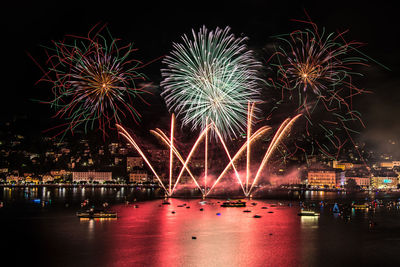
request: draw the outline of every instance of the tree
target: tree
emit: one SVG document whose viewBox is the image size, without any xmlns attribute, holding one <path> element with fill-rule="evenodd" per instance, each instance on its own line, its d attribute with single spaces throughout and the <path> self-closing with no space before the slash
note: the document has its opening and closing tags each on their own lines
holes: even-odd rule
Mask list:
<svg viewBox="0 0 400 267">
<path fill-rule="evenodd" d="M 355 180 L 350 178 L 351 179 L 348 179 L 345 185 L 345 189 L 348 191 L 355 191 L 360 189 L 360 187 L 356 182 Z"/>
</svg>

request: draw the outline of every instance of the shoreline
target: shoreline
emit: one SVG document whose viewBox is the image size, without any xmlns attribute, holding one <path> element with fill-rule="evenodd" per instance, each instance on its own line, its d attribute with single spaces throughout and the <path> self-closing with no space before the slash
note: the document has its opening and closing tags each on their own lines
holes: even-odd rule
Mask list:
<svg viewBox="0 0 400 267">
<path fill-rule="evenodd" d="M 74 188 L 120 188 L 124 187 L 133 188 L 144 188 L 161 189 L 160 185 L 148 185 L 126 184 L 38 184 L 34 185 L 30 184 L 0 184 L 0 188 L 39 188 L 48 187 Z M 275 187 L 275 188 L 272 187 L 264 189 L 268 191 L 295 192 L 293 191 L 304 192 L 308 191 L 311 192 L 339 192 L 343 193 L 366 192 L 378 192 L 395 193 L 399 193 L 400 189 L 394 189 L 396 190 L 391 189 L 387 190 L 381 189 L 365 189 L 350 191 L 341 188 L 337 189 L 337 188 L 332 189 L 320 188 L 279 188 Z"/>
</svg>

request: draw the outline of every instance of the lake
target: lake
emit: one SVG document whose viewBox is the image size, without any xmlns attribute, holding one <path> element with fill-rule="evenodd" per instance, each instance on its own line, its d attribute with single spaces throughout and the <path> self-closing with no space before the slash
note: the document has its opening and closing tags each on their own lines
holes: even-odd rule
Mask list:
<svg viewBox="0 0 400 267">
<path fill-rule="evenodd" d="M 332 204 L 336 202 L 345 205 L 352 201 L 363 202 L 378 199 L 383 203 L 397 201 L 398 195 L 381 193 L 367 193 L 349 194 L 333 192 L 308 192 L 303 193 L 273 192 L 267 198 L 247 200 L 246 208 L 220 206 L 224 199 L 196 199 L 172 198 L 169 205 L 163 205 L 160 193 L 151 189 L 123 188 L 5 188 L 0 188 L 0 199 L 4 205 L 0 210 L 0 228 L 2 232 L 1 253 L 4 259 L 11 259 L 13 266 L 29 265 L 34 266 L 395 266 L 400 264 L 398 253 L 400 245 L 400 211 L 397 205 L 392 206 L 384 205 L 368 210 L 350 210 L 348 216 L 332 214 Z M 118 218 L 113 220 L 81 220 L 74 215 L 80 208 L 80 202 L 89 199 L 89 204 L 98 206 L 107 201 L 113 210 L 118 211 Z M 320 214 L 320 217 L 297 216 L 302 202 Z M 262 217 L 253 218 L 256 214 Z"/>
</svg>

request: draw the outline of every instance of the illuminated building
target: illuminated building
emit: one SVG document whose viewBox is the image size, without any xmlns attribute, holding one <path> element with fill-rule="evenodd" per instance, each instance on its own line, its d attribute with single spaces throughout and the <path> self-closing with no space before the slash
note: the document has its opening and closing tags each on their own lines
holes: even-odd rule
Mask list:
<svg viewBox="0 0 400 267">
<path fill-rule="evenodd" d="M 43 175 L 42 177 L 42 181 L 43 183 L 52 182 L 54 181 L 54 177 L 51 175 Z"/>
<path fill-rule="evenodd" d="M 334 160 L 336 161 L 332 161 L 332 167 L 336 169 L 342 169 L 344 171 L 353 169 L 362 167 L 362 165 L 360 164 L 350 162 L 346 162 L 338 161 Z"/>
<path fill-rule="evenodd" d="M 332 163 L 332 167 L 336 169 L 342 169 L 343 171 L 348 170 L 353 168 L 353 163 L 346 162 L 342 162 L 334 161 Z"/>
<path fill-rule="evenodd" d="M 349 179 L 353 179 L 356 183 L 356 184 L 362 188 L 369 188 L 371 184 L 371 174 L 364 168 L 358 168 L 360 169 L 355 169 L 346 171 L 345 174 L 346 184 Z"/>
<path fill-rule="evenodd" d="M 376 189 L 395 189 L 398 187 L 399 179 L 398 174 L 390 170 L 386 170 L 382 171 L 376 171 L 372 173 L 371 186 Z"/>
<path fill-rule="evenodd" d="M 142 170 L 135 170 L 130 173 L 129 174 L 129 182 L 136 183 L 149 182 L 151 181 L 151 177 L 150 176 L 147 172 L 148 171 Z"/>
<path fill-rule="evenodd" d="M 345 173 L 340 169 L 336 169 L 327 167 L 323 166 L 325 167 L 313 168 L 308 169 L 307 180 L 308 178 L 308 185 L 312 187 L 325 188 L 335 188 L 339 187 L 344 186 L 345 182 Z"/>
<path fill-rule="evenodd" d="M 72 178 L 74 182 L 79 182 L 83 181 L 87 182 L 92 181 L 100 182 L 111 181 L 112 179 L 112 173 L 110 172 L 99 172 L 90 171 L 86 172 L 72 172 Z"/>
<path fill-rule="evenodd" d="M 393 167 L 393 162 L 391 161 L 384 161 L 386 162 L 381 162 L 379 163 L 379 167 L 385 168 L 389 168 L 392 169 Z"/>
<path fill-rule="evenodd" d="M 6 177 L 6 182 L 9 183 L 21 183 L 23 179 L 23 177 L 12 175 Z"/>
</svg>

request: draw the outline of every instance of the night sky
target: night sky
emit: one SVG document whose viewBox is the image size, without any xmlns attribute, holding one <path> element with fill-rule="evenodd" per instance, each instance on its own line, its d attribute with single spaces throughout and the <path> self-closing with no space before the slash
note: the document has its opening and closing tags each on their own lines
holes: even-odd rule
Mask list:
<svg viewBox="0 0 400 267">
<path fill-rule="evenodd" d="M 388 71 L 374 63 L 362 72 L 366 75 L 358 81 L 358 87 L 374 92 L 359 98 L 357 104 L 367 127 L 360 138 L 375 141 L 377 145 L 385 146 L 389 138 L 399 141 L 400 95 L 399 85 L 400 79 L 399 52 L 397 39 L 399 33 L 398 10 L 386 2 L 362 1 L 355 3 L 348 1 L 329 1 L 329 5 L 322 1 L 301 2 L 297 1 L 205 1 L 187 1 L 179 4 L 172 1 L 165 1 L 161 4 L 154 1 L 110 1 L 101 5 L 99 1 L 83 4 L 84 1 L 54 1 L 51 5 L 36 1 L 22 2 L 14 1 L 3 6 L 1 19 L 2 31 L 2 74 L 1 121 L 6 121 L 18 114 L 27 114 L 33 124 L 32 131 L 40 132 L 48 126 L 61 123 L 49 119 L 52 113 L 48 106 L 36 103 L 31 99 L 51 99 L 50 85 L 43 83 L 35 85 L 36 81 L 41 78 L 41 71 L 27 55 L 27 51 L 40 62 L 44 61 L 42 45 L 49 45 L 51 40 L 61 40 L 65 34 L 85 35 L 92 26 L 99 22 L 106 23 L 113 35 L 127 42 L 133 42 L 138 49 L 136 57 L 145 63 L 166 54 L 172 49 L 172 42 L 179 42 L 181 35 L 190 33 L 192 28 L 197 30 L 203 25 L 209 28 L 231 26 L 233 34 L 249 36 L 249 48 L 260 49 L 270 42 L 272 35 L 290 32 L 300 27 L 290 19 L 305 19 L 304 8 L 319 28 L 326 27 L 328 31 L 338 31 L 351 30 L 346 35 L 346 40 L 356 40 L 367 44 L 362 51 L 392 70 Z M 160 68 L 163 66 L 160 60 L 142 70 L 156 86 L 161 80 Z M 153 107 L 144 107 L 143 114 L 149 114 L 160 109 L 157 116 L 167 117 L 162 102 L 155 98 Z M 145 125 L 153 126 L 152 122 L 144 121 Z"/>
</svg>

